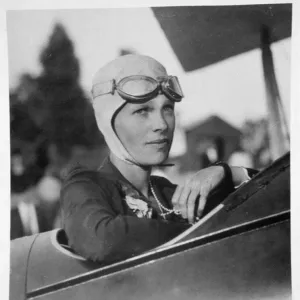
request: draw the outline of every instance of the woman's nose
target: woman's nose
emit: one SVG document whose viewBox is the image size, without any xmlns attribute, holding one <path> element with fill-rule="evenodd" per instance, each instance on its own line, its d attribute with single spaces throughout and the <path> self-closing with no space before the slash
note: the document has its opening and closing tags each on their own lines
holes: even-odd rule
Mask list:
<svg viewBox="0 0 300 300">
<path fill-rule="evenodd" d="M 165 117 L 162 112 L 157 112 L 159 113 L 156 113 L 153 119 L 153 131 L 164 131 L 168 128 L 168 124 L 165 118 Z"/>
</svg>

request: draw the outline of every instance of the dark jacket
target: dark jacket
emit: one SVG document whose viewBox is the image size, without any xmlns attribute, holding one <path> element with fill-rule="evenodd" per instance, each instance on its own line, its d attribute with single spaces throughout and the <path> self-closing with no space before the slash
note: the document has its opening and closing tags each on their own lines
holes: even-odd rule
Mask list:
<svg viewBox="0 0 300 300">
<path fill-rule="evenodd" d="M 79 254 L 88 259 L 107 263 L 127 258 L 156 247 L 175 237 L 189 227 L 187 221 L 173 214 L 169 215 L 166 220 L 161 217 L 156 202 L 147 199 L 127 181 L 112 163 L 107 159 L 98 171 L 92 171 L 76 167 L 65 180 L 61 193 L 62 223 L 67 235 L 70 246 Z M 171 200 L 176 186 L 163 177 L 151 176 L 155 192 L 164 206 L 172 209 Z M 152 218 L 138 218 L 134 211 L 130 209 L 124 199 L 128 192 L 135 194 L 153 208 Z M 220 186 L 219 192 L 215 193 L 215 201 L 208 201 L 211 207 L 207 207 L 207 211 L 223 200 L 233 190 Z"/>
</svg>

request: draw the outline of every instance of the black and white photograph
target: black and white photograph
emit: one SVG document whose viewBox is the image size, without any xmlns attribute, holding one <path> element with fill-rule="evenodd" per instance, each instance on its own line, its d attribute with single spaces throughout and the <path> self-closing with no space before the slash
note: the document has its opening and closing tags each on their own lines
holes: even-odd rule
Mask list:
<svg viewBox="0 0 300 300">
<path fill-rule="evenodd" d="M 178 300 L 183 299 L 294 299 L 293 261 L 300 261 L 292 248 L 291 212 L 297 220 L 291 197 L 290 153 L 293 112 L 291 101 L 295 79 L 292 70 L 295 63 L 294 36 L 300 36 L 294 30 L 294 3 L 288 2 L 201 4 L 159 5 L 71 8 L 5 9 L 6 71 L 5 92 L 2 98 L 7 132 L 1 143 L 7 144 L 7 155 L 1 154 L 1 165 L 9 167 L 1 175 L 7 182 L 1 191 L 5 198 L 7 226 L 3 229 L 6 248 L 1 243 L 6 269 L 7 299 L 13 300 L 152 299 Z"/>
</svg>

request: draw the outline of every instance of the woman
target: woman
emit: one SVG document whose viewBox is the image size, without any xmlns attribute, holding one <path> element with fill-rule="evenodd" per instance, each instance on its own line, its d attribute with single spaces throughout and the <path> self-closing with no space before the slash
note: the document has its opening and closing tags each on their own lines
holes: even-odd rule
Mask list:
<svg viewBox="0 0 300 300">
<path fill-rule="evenodd" d="M 203 213 L 208 195 L 217 190 L 221 199 L 234 190 L 234 185 L 239 185 L 250 178 L 243 168 L 230 168 L 226 165 L 209 167 L 198 172 L 184 184 L 177 187 L 164 178 L 150 176 L 152 167 L 162 165 L 167 159 L 172 142 L 175 124 L 174 109 L 175 102 L 180 102 L 183 96 L 177 77 L 169 76 L 164 67 L 157 61 L 149 57 L 137 55 L 127 55 L 116 59 L 99 70 L 93 81 L 93 106 L 98 126 L 104 136 L 111 154 L 97 171 L 91 171 L 78 168 L 73 170 L 65 181 L 61 196 L 62 201 L 63 223 L 70 245 L 77 253 L 89 259 L 106 263 L 130 257 L 155 247 L 171 239 L 185 230 Z"/>
</svg>

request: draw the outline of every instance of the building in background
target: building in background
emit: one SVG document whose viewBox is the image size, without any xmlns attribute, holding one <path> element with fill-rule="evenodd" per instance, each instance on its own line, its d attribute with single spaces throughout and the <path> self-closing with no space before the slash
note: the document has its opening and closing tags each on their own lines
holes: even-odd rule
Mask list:
<svg viewBox="0 0 300 300">
<path fill-rule="evenodd" d="M 188 128 L 186 131 L 187 151 L 181 160 L 181 168 L 183 172 L 189 170 L 198 170 L 207 166 L 217 161 L 227 161 L 230 156 L 237 148 L 239 144 L 241 135 L 241 131 L 219 117 L 214 115 Z"/>
</svg>

